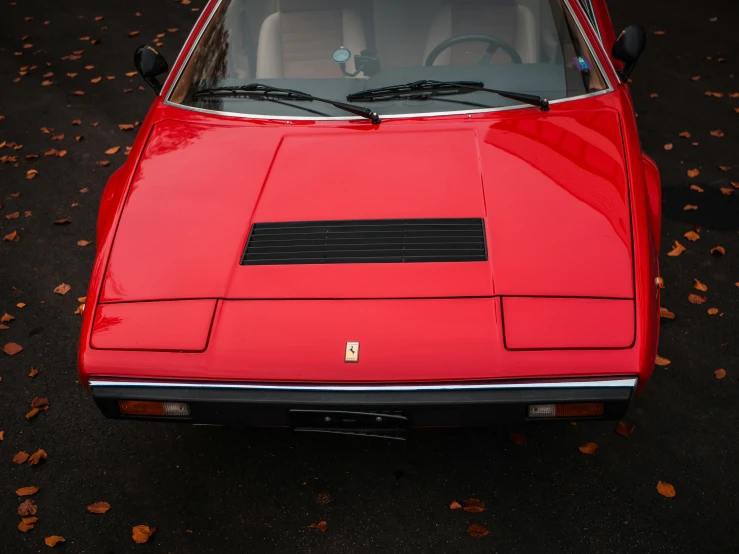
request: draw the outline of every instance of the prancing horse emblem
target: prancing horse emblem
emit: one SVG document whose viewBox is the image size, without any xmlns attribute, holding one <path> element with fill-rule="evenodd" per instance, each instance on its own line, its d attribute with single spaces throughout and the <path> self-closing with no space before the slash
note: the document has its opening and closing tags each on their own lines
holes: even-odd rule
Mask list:
<svg viewBox="0 0 739 554">
<path fill-rule="evenodd" d="M 346 342 L 345 359 L 345 363 L 357 363 L 359 360 L 359 342 Z"/>
</svg>

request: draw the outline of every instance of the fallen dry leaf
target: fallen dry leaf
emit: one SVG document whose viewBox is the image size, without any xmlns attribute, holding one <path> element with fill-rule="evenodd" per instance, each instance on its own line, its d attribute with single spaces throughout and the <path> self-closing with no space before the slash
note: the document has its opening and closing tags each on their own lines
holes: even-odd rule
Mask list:
<svg viewBox="0 0 739 554">
<path fill-rule="evenodd" d="M 19 240 L 19 236 L 16 230 L 4 236 L 4 241 L 14 242 L 18 242 Z"/>
<path fill-rule="evenodd" d="M 726 378 L 726 371 L 723 369 L 718 369 L 714 371 L 715 377 L 717 379 L 723 379 L 725 376 Z"/>
<path fill-rule="evenodd" d="M 693 178 L 697 177 L 700 173 L 701 172 L 697 169 L 689 169 L 687 172 L 687 174 L 689 178 Z"/>
<path fill-rule="evenodd" d="M 726 196 L 730 196 L 733 195 L 734 191 L 734 189 L 733 188 L 725 187 L 721 187 L 720 190 L 722 194 Z"/>
<path fill-rule="evenodd" d="M 0 431 L 0 441 L 3 441 L 4 439 L 4 431 Z"/>
<path fill-rule="evenodd" d="M 32 367 L 31 368 L 27 376 L 32 378 L 36 376 L 39 372 L 36 368 Z"/>
<path fill-rule="evenodd" d="M 718 165 L 719 169 L 725 172 L 729 171 L 731 168 L 730 166 Z"/>
<path fill-rule="evenodd" d="M 691 138 L 691 133 L 687 131 L 684 131 L 679 133 L 679 136 L 685 138 Z"/>
<path fill-rule="evenodd" d="M 670 364 L 671 362 L 670 360 L 661 356 L 657 355 L 655 360 L 655 364 L 659 366 L 666 366 Z"/>
<path fill-rule="evenodd" d="M 457 510 L 462 508 L 461 504 L 459 503 L 455 500 L 450 503 L 449 508 L 452 510 Z"/>
<path fill-rule="evenodd" d="M 44 450 L 40 449 L 33 454 L 29 457 L 29 464 L 33 466 L 38 464 L 42 460 L 49 458 L 47 454 Z"/>
<path fill-rule="evenodd" d="M 698 210 L 698 206 L 696 205 L 687 205 L 682 209 L 685 211 L 693 211 Z"/>
<path fill-rule="evenodd" d="M 116 154 L 120 149 L 120 146 L 115 146 L 105 151 L 105 154 L 110 155 Z"/>
<path fill-rule="evenodd" d="M 31 516 L 30 518 L 23 518 L 18 526 L 18 530 L 25 533 L 33 529 L 36 521 L 39 519 Z"/>
<path fill-rule="evenodd" d="M 509 433 L 509 438 L 514 444 L 519 445 L 526 445 L 527 443 L 525 435 L 517 433 Z"/>
<path fill-rule="evenodd" d="M 632 424 L 628 424 L 623 422 L 618 422 L 616 429 L 616 433 L 628 439 L 630 438 L 630 436 L 634 431 L 636 426 Z"/>
<path fill-rule="evenodd" d="M 102 81 L 102 77 L 91 78 L 91 82 L 96 84 Z"/>
<path fill-rule="evenodd" d="M 694 288 L 702 292 L 706 292 L 708 289 L 708 287 L 697 279 L 694 278 Z"/>
<path fill-rule="evenodd" d="M 63 218 L 54 221 L 54 224 L 59 225 L 64 225 L 71 224 L 71 219 L 67 218 Z"/>
<path fill-rule="evenodd" d="M 706 297 L 694 294 L 690 294 L 688 297 L 689 302 L 693 304 L 699 305 L 703 304 L 708 301 Z"/>
<path fill-rule="evenodd" d="M 23 350 L 22 346 L 16 343 L 12 342 L 5 344 L 3 348 L 3 352 L 9 356 L 13 356 L 17 354 Z"/>
<path fill-rule="evenodd" d="M 676 317 L 674 313 L 663 307 L 660 307 L 660 317 L 664 319 L 668 319 L 672 320 Z"/>
<path fill-rule="evenodd" d="M 36 416 L 39 413 L 40 409 L 38 408 L 34 408 L 28 412 L 25 416 L 26 419 L 29 420 Z"/>
<path fill-rule="evenodd" d="M 29 169 L 26 173 L 26 178 L 27 180 L 31 180 L 33 179 L 39 174 L 38 170 L 34 169 Z"/>
<path fill-rule="evenodd" d="M 53 292 L 60 295 L 65 295 L 71 290 L 71 286 L 65 283 L 62 283 L 55 288 Z"/>
<path fill-rule="evenodd" d="M 107 160 L 103 160 L 105 161 L 100 161 L 96 162 L 96 165 L 100 167 L 105 167 L 109 166 L 111 162 Z"/>
<path fill-rule="evenodd" d="M 48 409 L 49 403 L 49 402 L 48 398 L 42 397 L 36 397 L 32 400 L 31 405 L 32 408 L 45 409 L 43 410 Z"/>
<path fill-rule="evenodd" d="M 665 497 L 671 498 L 675 496 L 676 494 L 675 488 L 671 484 L 660 481 L 658 481 L 656 488 L 659 494 Z"/>
<path fill-rule="evenodd" d="M 133 130 L 135 128 L 133 124 L 119 124 L 119 129 L 123 131 Z"/>
<path fill-rule="evenodd" d="M 18 510 L 18 514 L 22 517 L 34 516 L 37 512 L 38 507 L 32 499 L 28 499 L 19 505 Z"/>
<path fill-rule="evenodd" d="M 138 71 L 133 71 L 125 73 L 126 77 L 133 77 L 137 75 L 138 75 Z"/>
<path fill-rule="evenodd" d="M 129 38 L 130 37 L 134 37 L 139 35 L 140 33 L 140 31 L 136 30 L 138 31 L 132 31 L 128 33 Z"/>
<path fill-rule="evenodd" d="M 716 129 L 718 130 L 711 130 L 710 133 L 712 136 L 717 137 L 724 137 L 724 133 L 722 130 Z"/>
<path fill-rule="evenodd" d="M 27 452 L 23 451 L 19 451 L 13 458 L 12 461 L 16 464 L 20 465 L 26 463 L 30 456 Z"/>
<path fill-rule="evenodd" d="M 472 524 L 468 527 L 467 532 L 471 537 L 483 537 L 489 534 L 489 530 L 483 526 L 478 524 Z"/>
<path fill-rule="evenodd" d="M 64 538 L 65 537 L 53 535 L 55 536 L 50 536 L 45 538 L 45 544 L 50 547 L 55 547 L 58 543 L 62 542 L 66 542 Z"/>
<path fill-rule="evenodd" d="M 685 233 L 684 236 L 688 241 L 694 242 L 700 239 L 700 235 L 694 231 L 693 232 L 692 230 Z"/>
<path fill-rule="evenodd" d="M 475 498 L 471 498 L 463 501 L 464 508 L 464 512 L 477 513 L 485 511 L 485 504 L 480 500 Z"/>
<path fill-rule="evenodd" d="M 38 492 L 39 488 L 34 486 L 31 486 L 27 487 L 23 487 L 16 490 L 16 492 L 17 496 L 21 497 L 26 496 L 30 496 L 35 494 Z"/>
<path fill-rule="evenodd" d="M 664 150 L 669 151 L 671 151 L 673 148 L 673 144 L 671 143 L 668 143 L 664 144 Z"/>
<path fill-rule="evenodd" d="M 686 249 L 686 248 L 677 241 L 674 241 L 674 244 L 672 250 L 670 250 L 667 254 L 667 256 L 674 257 L 680 256 Z"/>
<path fill-rule="evenodd" d="M 719 312 L 720 311 L 716 308 L 711 308 L 706 312 L 710 315 L 717 315 Z"/>
<path fill-rule="evenodd" d="M 322 520 L 321 522 L 315 523 L 310 524 L 309 528 L 319 529 L 320 531 L 325 532 L 327 529 L 327 522 Z"/>
<path fill-rule="evenodd" d="M 698 185 L 692 184 L 690 187 L 691 190 L 698 192 L 704 192 L 704 189 Z"/>
<path fill-rule="evenodd" d="M 87 246 L 91 243 L 89 242 L 91 241 L 81 240 L 77 242 L 77 244 L 78 246 L 83 247 Z"/>
<path fill-rule="evenodd" d="M 711 249 L 710 252 L 713 255 L 721 256 L 725 254 L 725 250 L 724 247 L 719 245 Z"/>
<path fill-rule="evenodd" d="M 583 454 L 591 455 L 595 454 L 599 446 L 598 444 L 593 442 L 589 442 L 584 445 L 580 446 L 579 449 Z"/>
<path fill-rule="evenodd" d="M 7 313 L 6 313 L 1 317 L 0 318 L 0 322 L 5 323 L 11 322 L 11 321 L 15 320 L 15 317 Z"/>
<path fill-rule="evenodd" d="M 16 306 L 21 309 L 25 307 L 26 305 L 25 303 L 21 302 L 16 305 Z"/>
<path fill-rule="evenodd" d="M 139 525 L 133 527 L 132 531 L 132 535 L 133 539 L 136 543 L 141 544 L 146 543 L 156 530 L 156 528 L 151 528 L 145 525 Z"/>
<path fill-rule="evenodd" d="M 91 513 L 98 514 L 103 514 L 107 512 L 111 507 L 109 503 L 101 501 L 92 504 L 87 506 L 87 511 Z"/>
</svg>

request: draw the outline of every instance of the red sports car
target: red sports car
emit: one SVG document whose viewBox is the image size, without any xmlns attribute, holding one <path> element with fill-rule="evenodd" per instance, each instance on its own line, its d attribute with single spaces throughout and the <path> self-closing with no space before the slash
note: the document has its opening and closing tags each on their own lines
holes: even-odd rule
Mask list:
<svg viewBox="0 0 739 554">
<path fill-rule="evenodd" d="M 655 164 L 641 152 L 627 80 L 646 42 L 643 28 L 630 26 L 616 38 L 603 0 L 214 0 L 207 6 L 170 73 L 163 57 L 148 45 L 136 51 L 135 64 L 157 95 L 125 165 L 113 174 L 103 194 L 97 231 L 97 254 L 81 336 L 78 372 L 106 417 L 269 426 L 389 436 L 407 427 L 491 424 L 506 419 L 619 418 L 650 376 L 655 359 L 659 319 L 660 178 Z"/>
</svg>

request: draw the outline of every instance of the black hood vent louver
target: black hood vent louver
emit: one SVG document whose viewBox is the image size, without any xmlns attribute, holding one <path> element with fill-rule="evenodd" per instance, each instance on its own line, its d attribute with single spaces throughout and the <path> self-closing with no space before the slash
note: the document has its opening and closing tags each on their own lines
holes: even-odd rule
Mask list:
<svg viewBox="0 0 739 554">
<path fill-rule="evenodd" d="M 240 265 L 335 264 L 350 263 L 472 262 L 488 260 L 483 219 L 409 219 L 403 220 L 328 221 L 273 223 L 254 223 Z"/>
</svg>

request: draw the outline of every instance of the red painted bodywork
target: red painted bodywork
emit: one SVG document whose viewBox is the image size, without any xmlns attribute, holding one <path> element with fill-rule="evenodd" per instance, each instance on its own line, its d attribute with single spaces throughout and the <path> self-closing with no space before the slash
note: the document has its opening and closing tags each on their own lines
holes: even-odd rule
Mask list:
<svg viewBox="0 0 739 554">
<path fill-rule="evenodd" d="M 79 357 L 80 381 L 95 377 L 231 380 L 266 382 L 414 382 L 590 376 L 638 375 L 642 388 L 653 368 L 658 334 L 657 258 L 660 226 L 660 188 L 658 168 L 641 151 L 628 87 L 620 82 L 606 52 L 583 13 L 577 14 L 616 88 L 613 92 L 552 105 L 550 113 L 533 108 L 497 112 L 388 120 L 378 127 L 363 121 L 261 121 L 195 112 L 164 104 L 172 78 L 152 106 L 125 165 L 115 173 L 104 190 L 98 225 L 97 253 L 82 330 Z M 489 262 L 457 263 L 242 266 L 238 264 L 252 223 L 302 220 L 424 218 L 484 218 Z M 360 364 L 344 364 L 345 342 L 361 341 Z M 359 166 L 353 151 L 364 152 Z"/>
</svg>

